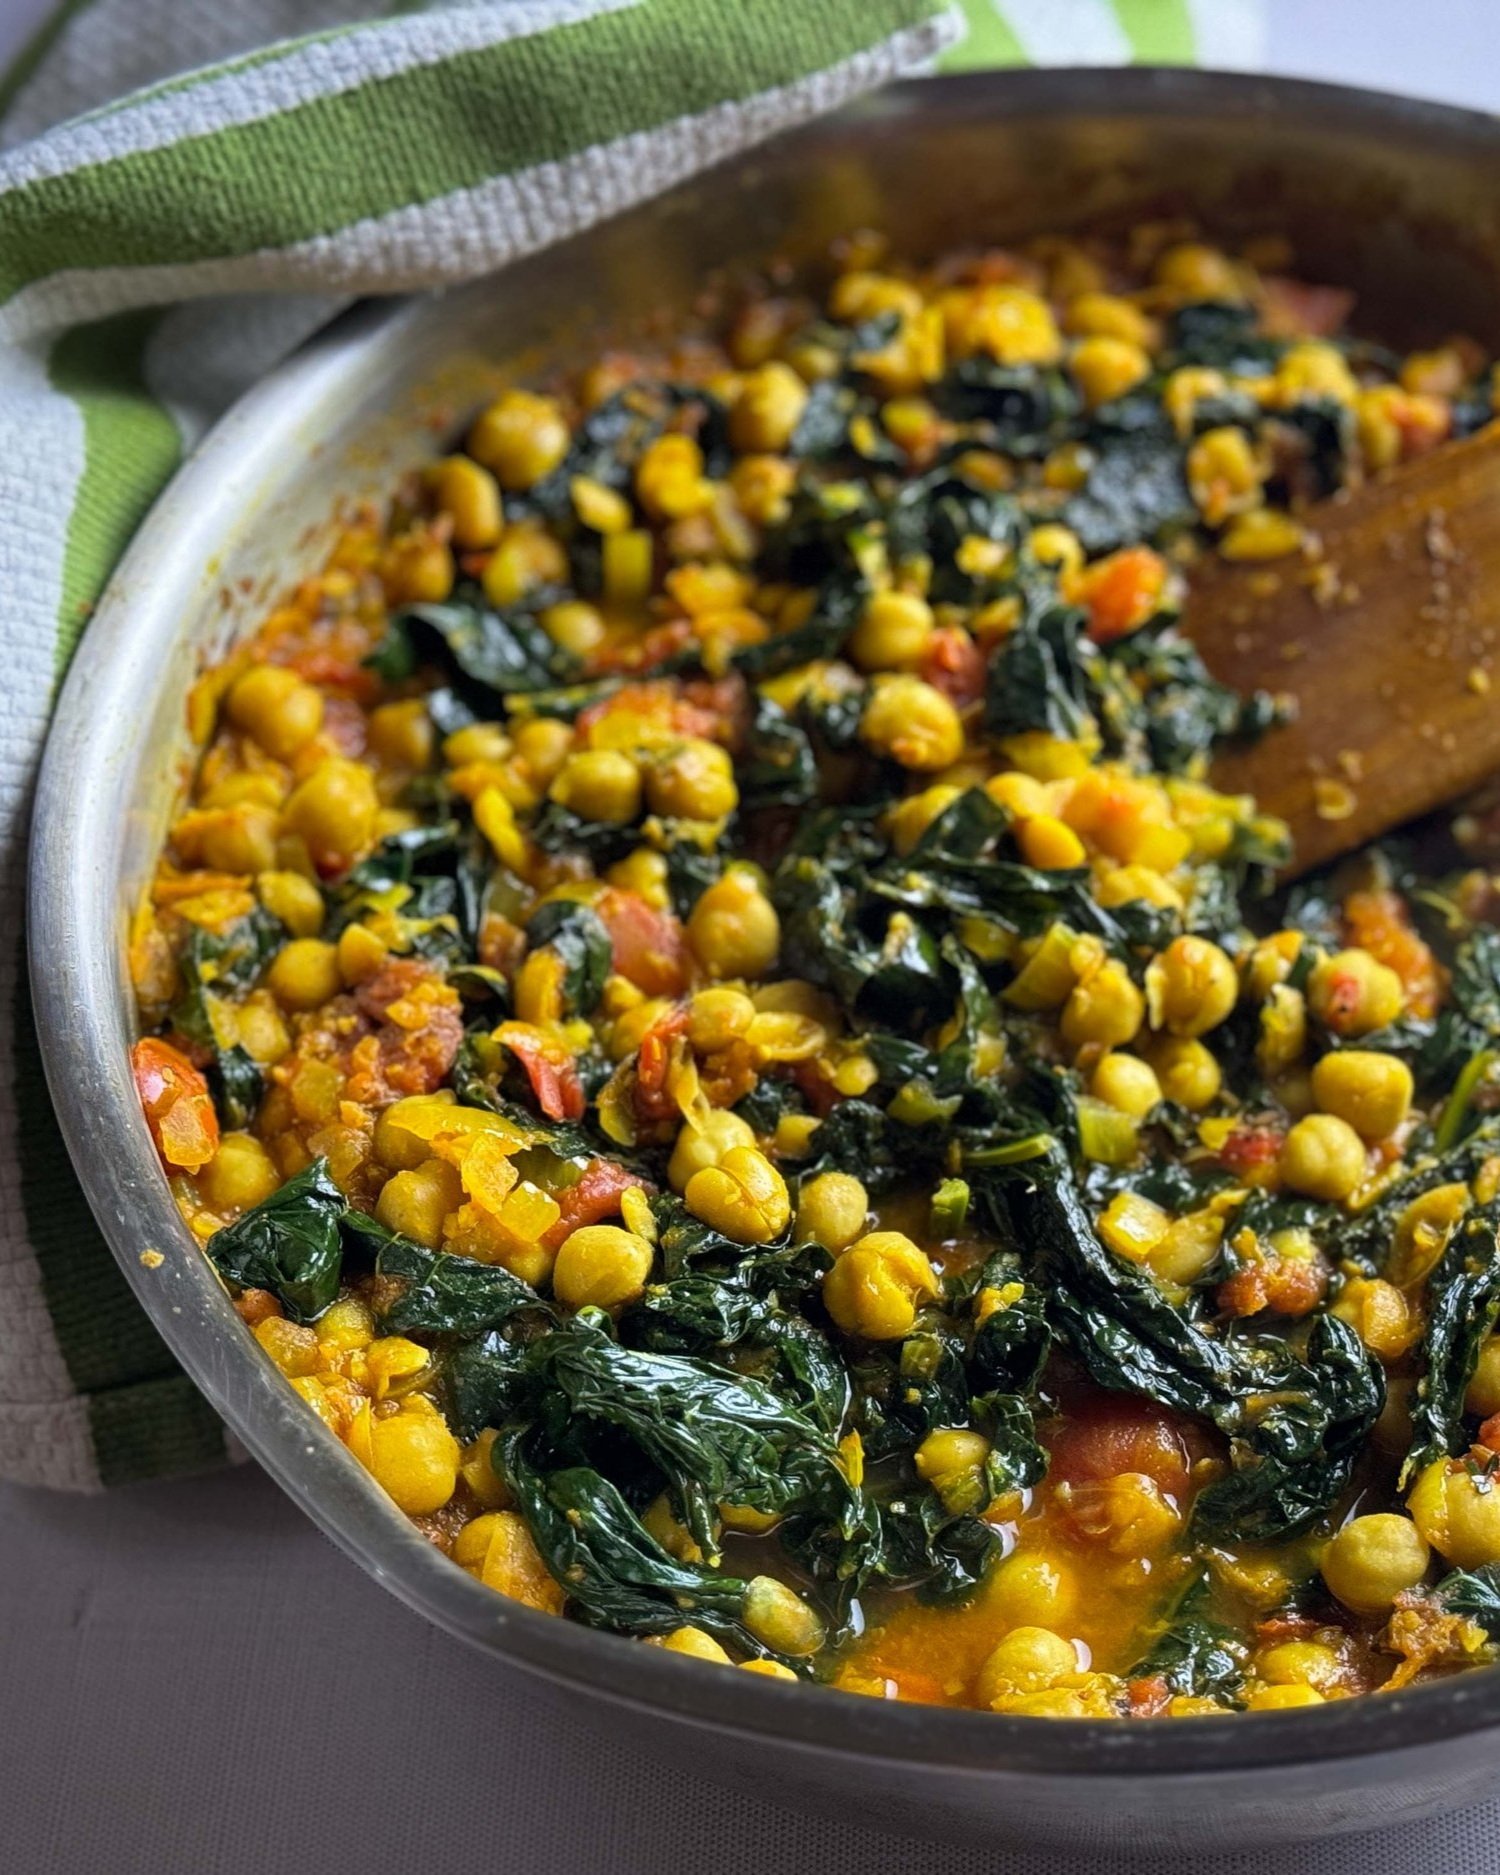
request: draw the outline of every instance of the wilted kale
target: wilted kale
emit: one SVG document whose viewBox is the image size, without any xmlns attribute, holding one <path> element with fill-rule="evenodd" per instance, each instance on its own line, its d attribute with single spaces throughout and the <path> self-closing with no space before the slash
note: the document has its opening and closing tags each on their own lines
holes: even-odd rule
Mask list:
<svg viewBox="0 0 1500 1875">
<path fill-rule="evenodd" d="M 263 1078 L 258 1065 L 238 1040 L 222 1041 L 232 1022 L 222 1005 L 252 989 L 285 940 L 285 928 L 269 912 L 259 906 L 218 934 L 198 925 L 191 926 L 178 959 L 184 990 L 171 1011 L 171 1024 L 186 1039 L 211 1053 L 208 1077 L 219 1119 L 228 1128 L 249 1126 L 263 1094 Z"/>
<path fill-rule="evenodd" d="M 1237 1704 L 1244 1683 L 1247 1648 L 1241 1637 L 1206 1613 L 1207 1577 L 1201 1572 L 1190 1579 L 1153 1644 L 1129 1671 L 1128 1679 L 1161 1679 L 1171 1694 L 1212 1697 L 1229 1704 Z"/>
<path fill-rule="evenodd" d="M 1099 409 L 1085 435 L 1094 455 L 1083 486 L 1065 505 L 1060 519 L 1075 533 L 1090 556 L 1139 542 L 1164 543 L 1197 524 L 1199 517 L 1185 477 L 1184 445 L 1155 395 L 1140 391 Z"/>
<path fill-rule="evenodd" d="M 503 609 L 490 604 L 475 585 L 460 583 L 450 601 L 412 606 L 392 619 L 385 638 L 370 663 L 387 680 L 408 676 L 426 662 L 442 667 L 456 693 L 484 715 L 498 714 L 506 696 L 545 691 L 576 681 L 581 674 L 580 662 L 551 639 L 539 622 L 538 612 L 563 595 L 562 589 L 538 588 L 521 603 Z"/>
<path fill-rule="evenodd" d="M 1428 1319 L 1420 1350 L 1421 1369 L 1411 1410 L 1413 1437 L 1399 1480 L 1404 1488 L 1432 1459 L 1458 1454 L 1469 1443 L 1464 1430 L 1464 1397 L 1475 1372 L 1481 1348 L 1500 1317 L 1500 1203 L 1494 1202 L 1471 1211 L 1459 1221 L 1428 1281 Z"/>
<path fill-rule="evenodd" d="M 608 931 L 596 911 L 582 901 L 553 899 L 538 908 L 525 927 L 528 952 L 550 951 L 557 957 L 562 973 L 560 983 L 564 1013 L 569 1016 L 589 1016 L 597 1005 L 612 964 L 612 944 Z"/>
<path fill-rule="evenodd" d="M 239 1285 L 271 1290 L 295 1322 L 315 1321 L 337 1297 L 342 1260 L 340 1227 L 348 1202 L 328 1175 L 327 1161 L 319 1158 L 252 1210 L 208 1239 L 208 1255 L 225 1279 Z"/>
<path fill-rule="evenodd" d="M 1430 1592 L 1430 1599 L 1446 1612 L 1476 1622 L 1491 1643 L 1500 1642 L 1500 1564 L 1485 1564 L 1474 1569 L 1449 1572 Z"/>
</svg>

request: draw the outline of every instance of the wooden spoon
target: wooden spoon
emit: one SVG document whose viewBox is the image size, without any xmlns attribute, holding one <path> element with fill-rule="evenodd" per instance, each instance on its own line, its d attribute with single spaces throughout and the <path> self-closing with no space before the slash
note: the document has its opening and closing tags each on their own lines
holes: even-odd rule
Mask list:
<svg viewBox="0 0 1500 1875">
<path fill-rule="evenodd" d="M 1212 767 L 1215 786 L 1249 794 L 1291 826 L 1295 856 L 1287 876 L 1310 870 L 1459 795 L 1500 769 L 1500 427 L 1499 423 L 1309 510 L 1307 552 L 1278 562 L 1230 563 L 1208 556 L 1191 570 L 1184 622 L 1214 676 L 1242 691 L 1261 688 L 1295 699 L 1296 718 L 1252 743 L 1223 752 Z"/>
</svg>

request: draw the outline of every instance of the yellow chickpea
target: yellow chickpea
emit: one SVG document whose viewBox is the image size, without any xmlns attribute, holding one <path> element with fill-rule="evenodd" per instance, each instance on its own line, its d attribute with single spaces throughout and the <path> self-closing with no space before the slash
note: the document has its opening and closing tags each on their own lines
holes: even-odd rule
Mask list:
<svg viewBox="0 0 1500 1875">
<path fill-rule="evenodd" d="M 727 986 L 721 986 L 698 991 L 689 1005 L 689 1043 L 698 1053 L 710 1053 L 721 1050 L 746 1034 L 756 1017 L 756 1005 L 743 991 Z"/>
<path fill-rule="evenodd" d="M 1321 1573 L 1330 1591 L 1348 1607 L 1360 1613 L 1377 1614 L 1387 1612 L 1398 1594 L 1417 1585 L 1425 1575 L 1430 1559 L 1430 1547 L 1409 1517 L 1393 1513 L 1375 1513 L 1354 1518 L 1335 1535 L 1321 1556 Z"/>
<path fill-rule="evenodd" d="M 729 417 L 730 441 L 739 453 L 779 453 L 787 448 L 808 401 L 808 387 L 790 366 L 774 359 L 746 374 L 739 397 L 734 403 Z"/>
<path fill-rule="evenodd" d="M 712 1109 L 697 1129 L 685 1123 L 679 1131 L 668 1166 L 668 1176 L 673 1188 L 683 1193 L 694 1174 L 708 1167 L 718 1165 L 729 1150 L 734 1146 L 754 1147 L 755 1139 L 753 1129 L 739 1116 L 726 1109 Z"/>
<path fill-rule="evenodd" d="M 1319 1109 L 1343 1119 L 1367 1140 L 1381 1140 L 1394 1132 L 1406 1119 L 1414 1092 L 1411 1070 L 1398 1057 L 1374 1051 L 1348 1049 L 1327 1054 L 1314 1065 L 1311 1082 L 1313 1096 Z"/>
<path fill-rule="evenodd" d="M 441 1159 L 432 1158 L 411 1169 L 397 1171 L 382 1187 L 376 1206 L 376 1218 L 391 1230 L 408 1237 L 432 1250 L 442 1245 L 444 1219 L 458 1209 L 463 1201 L 463 1192 L 457 1169 Z"/>
<path fill-rule="evenodd" d="M 314 883 L 300 874 L 287 871 L 265 871 L 256 879 L 257 892 L 264 907 L 297 937 L 314 936 L 321 929 L 325 914 L 323 897 Z"/>
<path fill-rule="evenodd" d="M 1016 835 L 1022 856 L 1028 864 L 1040 870 L 1066 870 L 1080 867 L 1086 859 L 1086 849 L 1080 836 L 1060 818 L 1049 814 L 1042 814 L 1022 822 Z"/>
<path fill-rule="evenodd" d="M 663 1650 L 716 1664 L 728 1665 L 733 1664 L 729 1655 L 723 1647 L 707 1633 L 697 1627 L 685 1626 L 674 1630 L 660 1639 L 659 1644 Z"/>
<path fill-rule="evenodd" d="M 1074 1050 L 1091 1044 L 1111 1048 L 1131 1041 L 1140 1029 L 1145 1013 L 1145 1000 L 1123 965 L 1110 958 L 1075 986 L 1064 1003 L 1059 1027 L 1063 1041 Z"/>
<path fill-rule="evenodd" d="M 588 821 L 622 825 L 634 820 L 640 812 L 642 792 L 640 771 L 627 755 L 616 749 L 578 751 L 567 756 L 548 792 L 552 800 Z"/>
<path fill-rule="evenodd" d="M 427 472 L 426 480 L 436 508 L 451 520 L 453 544 L 467 551 L 492 547 L 499 539 L 503 521 L 502 502 L 498 483 L 491 472 L 469 456 L 455 455 L 436 463 Z"/>
<path fill-rule="evenodd" d="M 1318 1642 L 1292 1640 L 1278 1643 L 1265 1649 L 1255 1659 L 1255 1671 L 1259 1678 L 1273 1685 L 1310 1686 L 1323 1693 L 1336 1686 L 1342 1675 L 1342 1664 L 1338 1655 L 1332 1648 Z"/>
<path fill-rule="evenodd" d="M 847 643 L 847 654 L 858 667 L 868 673 L 916 669 L 932 640 L 935 628 L 933 609 L 918 595 L 889 590 L 871 597 Z"/>
<path fill-rule="evenodd" d="M 252 666 L 234 682 L 226 697 L 225 711 L 233 725 L 251 736 L 269 755 L 284 761 L 316 736 L 322 725 L 324 704 L 320 691 L 284 666 L 260 664 Z"/>
<path fill-rule="evenodd" d="M 1024 1626 L 1015 1628 L 991 1651 L 980 1671 L 976 1688 L 980 1704 L 988 1706 L 1008 1694 L 1041 1692 L 1054 1688 L 1061 1680 L 1080 1671 L 1075 1647 L 1056 1633 L 1043 1627 Z"/>
<path fill-rule="evenodd" d="M 950 766 L 960 758 L 964 745 L 963 725 L 953 704 L 943 693 L 915 676 L 896 674 L 876 677 L 861 719 L 860 732 L 865 743 L 910 769 L 935 770 Z"/>
<path fill-rule="evenodd" d="M 790 1220 L 791 1210 L 788 1189 L 779 1171 L 752 1145 L 732 1145 L 716 1163 L 694 1172 L 684 1190 L 684 1201 L 693 1215 L 736 1242 L 748 1244 L 769 1243 L 782 1234 Z"/>
<path fill-rule="evenodd" d="M 547 789 L 560 770 L 572 746 L 573 734 L 570 725 L 553 719 L 539 717 L 520 724 L 515 730 L 514 751 L 538 789 Z"/>
<path fill-rule="evenodd" d="M 331 1000 L 343 987 L 336 946 L 315 938 L 292 939 L 275 957 L 267 973 L 267 984 L 280 1003 L 289 1009 L 306 1011 L 317 1008 Z"/>
<path fill-rule="evenodd" d="M 1222 1023 L 1233 1009 L 1238 993 L 1238 978 L 1232 961 L 1220 947 L 1204 938 L 1184 934 L 1153 959 L 1146 972 L 1146 995 L 1152 1026 L 1179 1038 L 1195 1039 Z"/>
<path fill-rule="evenodd" d="M 1464 1460 L 1439 1458 L 1422 1470 L 1407 1497 L 1407 1508 L 1420 1536 L 1456 1568 L 1472 1569 L 1500 1561 L 1500 1491 L 1487 1473 L 1475 1471 Z"/>
<path fill-rule="evenodd" d="M 1150 357 L 1141 344 L 1132 339 L 1101 334 L 1083 337 L 1074 347 L 1071 360 L 1071 372 L 1089 407 L 1095 407 L 1123 396 L 1146 378 L 1150 371 Z"/>
<path fill-rule="evenodd" d="M 1482 1344 L 1476 1366 L 1465 1395 L 1465 1410 L 1481 1418 L 1487 1418 L 1500 1411 L 1500 1336 L 1490 1335 Z"/>
<path fill-rule="evenodd" d="M 1405 1296 L 1392 1284 L 1381 1278 L 1369 1278 L 1355 1275 L 1345 1278 L 1329 1312 L 1353 1327 L 1366 1347 L 1384 1361 L 1393 1361 L 1406 1352 L 1415 1340 L 1418 1331 Z"/>
<path fill-rule="evenodd" d="M 252 1331 L 261 1348 L 283 1373 L 292 1377 L 302 1378 L 316 1373 L 319 1363 L 318 1339 L 314 1330 L 281 1317 L 270 1317 L 257 1322 Z"/>
<path fill-rule="evenodd" d="M 1361 948 L 1350 948 L 1316 962 L 1308 978 L 1307 993 L 1310 1010 L 1332 1032 L 1342 1037 L 1358 1037 L 1388 1025 L 1400 1015 L 1404 1001 L 1403 983 L 1395 971 Z"/>
<path fill-rule="evenodd" d="M 1366 1149 L 1363 1141 L 1348 1122 L 1326 1113 L 1313 1113 L 1296 1122 L 1287 1135 L 1281 1151 L 1280 1166 L 1283 1179 L 1292 1190 L 1330 1203 L 1347 1198 L 1361 1182 L 1366 1168 Z"/>
<path fill-rule="evenodd" d="M 552 1273 L 554 1294 L 567 1306 L 575 1309 L 592 1306 L 608 1309 L 631 1303 L 643 1293 L 655 1257 L 652 1245 L 629 1230 L 609 1225 L 589 1225 L 573 1231 L 560 1246 Z"/>
<path fill-rule="evenodd" d="M 435 748 L 435 732 L 424 701 L 419 697 L 381 705 L 371 712 L 369 727 L 369 747 L 379 759 L 392 767 L 422 771 L 431 765 Z"/>
<path fill-rule="evenodd" d="M 735 810 L 739 797 L 732 760 L 726 748 L 704 738 L 688 738 L 646 768 L 644 775 L 646 802 L 653 812 L 669 817 L 703 820 L 719 820 Z"/>
<path fill-rule="evenodd" d="M 367 849 L 373 838 L 380 805 L 372 772 L 361 763 L 334 756 L 320 763 L 290 797 L 282 814 L 282 829 L 303 839 L 315 864 L 326 871 L 338 871 Z"/>
<path fill-rule="evenodd" d="M 247 1210 L 266 1199 L 279 1187 L 281 1180 L 276 1167 L 261 1142 L 248 1132 L 232 1131 L 222 1135 L 218 1151 L 198 1175 L 199 1189 L 211 1207 L 220 1213 Z"/>
<path fill-rule="evenodd" d="M 736 978 L 755 980 L 773 969 L 780 947 L 780 922 L 774 906 L 749 873 L 732 869 L 702 893 L 689 916 L 686 933 L 693 953 L 708 976 L 715 979 Z"/>
<path fill-rule="evenodd" d="M 741 1617 L 745 1628 L 761 1643 L 775 1652 L 795 1657 L 813 1654 L 822 1646 L 825 1636 L 824 1625 L 813 1609 L 789 1587 L 772 1577 L 761 1575 L 752 1578 L 747 1586 Z"/>
<path fill-rule="evenodd" d="M 478 416 L 468 436 L 468 451 L 481 464 L 493 472 L 504 489 L 525 490 L 559 466 L 569 449 L 571 438 L 568 425 L 556 400 L 515 388 L 503 393 Z"/>
<path fill-rule="evenodd" d="M 842 1252 L 823 1279 L 823 1301 L 836 1325 L 847 1334 L 874 1340 L 904 1339 L 914 1325 L 918 1303 L 938 1294 L 937 1278 L 928 1259 L 912 1240 L 900 1232 L 878 1231 L 866 1235 Z"/>
<path fill-rule="evenodd" d="M 402 1510 L 412 1516 L 428 1515 L 447 1504 L 456 1488 L 461 1448 L 440 1415 L 435 1412 L 403 1412 L 391 1418 L 375 1419 L 371 1425 L 369 1470 Z"/>
<path fill-rule="evenodd" d="M 1022 1625 L 1061 1626 L 1071 1618 L 1079 1602 L 1078 1579 L 1070 1563 L 1044 1550 L 1022 1549 L 1012 1553 L 995 1567 L 982 1590 L 985 1612 L 1007 1628 Z"/>
<path fill-rule="evenodd" d="M 382 577 L 387 603 L 393 605 L 442 602 L 450 595 L 456 576 L 456 568 L 451 545 L 426 528 L 412 530 L 393 539 L 384 556 Z"/>
<path fill-rule="evenodd" d="M 1186 242 L 1167 247 L 1158 258 L 1152 273 L 1155 282 L 1185 300 L 1215 300 L 1233 303 L 1244 300 L 1244 288 L 1239 269 L 1219 250 L 1201 243 Z"/>
<path fill-rule="evenodd" d="M 868 1192 L 860 1180 L 849 1174 L 829 1172 L 807 1182 L 800 1190 L 796 1214 L 796 1233 L 799 1239 L 816 1241 L 828 1250 L 838 1252 L 854 1242 L 864 1229 L 869 1210 Z"/>
<path fill-rule="evenodd" d="M 557 646 L 576 657 L 587 658 L 603 641 L 607 631 L 604 616 L 596 606 L 582 600 L 569 600 L 547 607 L 539 617 L 542 628 Z"/>
<path fill-rule="evenodd" d="M 1163 1099 L 1162 1087 L 1155 1072 L 1147 1062 L 1136 1056 L 1117 1052 L 1109 1052 L 1097 1063 L 1089 1088 L 1097 1099 L 1138 1119 L 1144 1119 Z"/>
<path fill-rule="evenodd" d="M 1129 341 L 1140 348 L 1149 349 L 1156 334 L 1152 320 L 1128 299 L 1104 291 L 1084 290 L 1070 299 L 1065 310 L 1064 323 L 1069 333 L 1080 336 L 1102 336 Z"/>
<path fill-rule="evenodd" d="M 280 1010 L 269 992 L 262 990 L 254 993 L 234 1009 L 234 1025 L 236 1038 L 256 1062 L 262 1065 L 272 1065 L 290 1051 L 291 1041 Z"/>
<path fill-rule="evenodd" d="M 961 789 L 950 784 L 936 784 L 918 793 L 905 797 L 890 808 L 886 824 L 895 850 L 903 856 L 911 852 L 927 829 L 962 793 Z"/>
</svg>

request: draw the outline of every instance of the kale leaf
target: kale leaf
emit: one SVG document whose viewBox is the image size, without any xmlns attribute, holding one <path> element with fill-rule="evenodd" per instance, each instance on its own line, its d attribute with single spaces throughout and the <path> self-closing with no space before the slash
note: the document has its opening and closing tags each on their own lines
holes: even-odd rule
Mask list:
<svg viewBox="0 0 1500 1875">
<path fill-rule="evenodd" d="M 251 1210 L 207 1240 L 207 1253 L 224 1278 L 240 1286 L 267 1289 L 275 1295 L 295 1322 L 306 1323 L 316 1320 L 337 1297 L 342 1260 L 342 1245 L 339 1227 L 348 1206 L 344 1196 L 328 1175 L 327 1161 L 320 1158 Z"/>
<path fill-rule="evenodd" d="M 1478 1362 L 1480 1350 L 1500 1315 L 1500 1202 L 1493 1202 L 1469 1213 L 1458 1222 L 1428 1282 L 1428 1322 L 1421 1346 L 1421 1370 L 1411 1411 L 1413 1438 L 1399 1478 L 1403 1488 L 1433 1459 L 1458 1454 L 1468 1442 L 1464 1430 L 1464 1398 Z"/>
</svg>

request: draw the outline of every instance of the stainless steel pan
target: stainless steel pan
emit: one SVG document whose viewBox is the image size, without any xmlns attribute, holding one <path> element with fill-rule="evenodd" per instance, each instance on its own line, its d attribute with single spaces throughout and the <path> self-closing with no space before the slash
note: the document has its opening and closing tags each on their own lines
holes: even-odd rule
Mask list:
<svg viewBox="0 0 1500 1875">
<path fill-rule="evenodd" d="M 338 1544 L 402 1599 L 456 1635 L 553 1683 L 691 1765 L 806 1803 L 997 1844 L 1033 1837 L 1106 1851 L 1238 1847 L 1373 1827 L 1462 1803 L 1493 1784 L 1500 1673 L 1482 1671 L 1410 1692 L 1279 1714 L 1155 1724 L 1061 1723 L 889 1704 L 727 1672 L 529 1612 L 480 1587 L 422 1540 L 263 1358 L 176 1215 L 137 1105 L 126 1066 L 134 1019 L 124 960 L 126 920 L 149 873 L 184 768 L 187 685 L 280 588 L 315 566 L 337 505 L 380 490 L 430 444 L 434 413 L 460 414 L 496 383 L 586 341 L 594 327 L 618 335 L 656 311 L 687 306 L 707 272 L 775 251 L 810 260 L 850 225 L 883 225 L 905 251 L 1188 211 L 1219 233 L 1287 231 L 1309 276 L 1356 286 L 1369 327 L 1414 342 L 1460 328 L 1500 346 L 1500 126 L 1478 114 L 1297 82 L 1177 72 L 1093 71 L 973 76 L 901 86 L 507 272 L 445 298 L 364 306 L 317 340 L 234 409 L 183 468 L 146 522 L 90 627 L 66 685 L 39 782 L 29 925 L 37 1017 L 57 1114 L 87 1195 L 135 1291 L 174 1352 L 241 1440 Z"/>
</svg>

